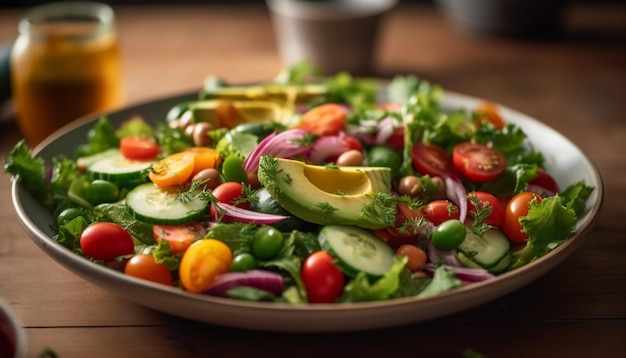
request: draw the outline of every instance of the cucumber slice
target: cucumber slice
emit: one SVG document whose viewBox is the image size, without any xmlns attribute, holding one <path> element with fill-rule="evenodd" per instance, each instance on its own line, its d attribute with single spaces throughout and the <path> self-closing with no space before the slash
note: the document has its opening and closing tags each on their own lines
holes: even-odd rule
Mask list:
<svg viewBox="0 0 626 358">
<path fill-rule="evenodd" d="M 178 225 L 185 224 L 198 219 L 204 215 L 209 202 L 198 195 L 190 195 L 188 199 L 184 201 L 179 199 L 179 191 L 161 188 L 151 183 L 145 183 L 136 187 L 129 192 L 126 197 L 126 207 L 129 213 L 138 220 L 146 223 L 166 225 Z"/>
<path fill-rule="evenodd" d="M 512 255 L 510 252 L 502 258 L 496 265 L 486 270 L 493 274 L 499 274 L 505 272 L 509 267 L 512 261 Z M 477 268 L 484 269 L 484 268 L 461 252 L 458 252 L 457 256 L 463 265 L 470 268 Z"/>
<path fill-rule="evenodd" d="M 89 156 L 81 157 L 77 159 L 77 166 L 80 171 L 85 172 L 89 166 L 96 162 L 106 158 L 120 155 L 120 150 L 117 148 L 111 148 L 95 154 Z"/>
<path fill-rule="evenodd" d="M 469 259 L 477 264 L 481 267 L 489 270 L 499 264 L 502 259 L 510 253 L 510 244 L 508 239 L 499 229 L 490 229 L 485 232 L 482 237 L 472 232 L 470 228 L 467 228 L 467 233 L 463 242 L 456 249 Z"/>
<path fill-rule="evenodd" d="M 144 181 L 147 176 L 147 170 L 156 162 L 152 161 L 147 161 L 131 160 L 126 158 L 119 152 L 105 156 L 89 165 L 87 169 L 87 175 L 92 179 L 104 179 L 118 184 L 122 184 L 128 182 L 135 182 L 143 179 Z"/>
<path fill-rule="evenodd" d="M 373 278 L 381 277 L 393 266 L 395 254 L 389 245 L 377 237 L 365 230 L 355 226 L 341 225 L 325 225 L 319 233 L 318 239 L 322 248 L 338 259 L 337 263 L 343 270 L 347 274 L 353 276 L 361 271 Z"/>
</svg>

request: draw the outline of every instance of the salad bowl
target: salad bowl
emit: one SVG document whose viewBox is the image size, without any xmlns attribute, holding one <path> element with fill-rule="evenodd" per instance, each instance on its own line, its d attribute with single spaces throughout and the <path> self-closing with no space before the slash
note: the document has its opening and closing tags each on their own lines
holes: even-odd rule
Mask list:
<svg viewBox="0 0 626 358">
<path fill-rule="evenodd" d="M 122 298 L 161 312 L 184 318 L 217 325 L 256 330 L 290 332 L 341 332 L 383 328 L 427 321 L 463 311 L 493 300 L 519 289 L 550 271 L 574 252 L 594 226 L 602 205 L 603 197 L 603 185 L 601 176 L 594 163 L 574 144 L 562 135 L 539 121 L 505 106 L 498 106 L 506 122 L 514 123 L 524 130 L 532 147 L 544 154 L 546 168 L 563 188 L 582 180 L 595 189 L 586 202 L 586 208 L 578 220 L 575 233 L 566 241 L 544 256 L 526 265 L 481 282 L 474 283 L 434 296 L 419 298 L 402 298 L 384 301 L 338 304 L 296 304 L 242 301 L 192 293 L 128 276 L 77 255 L 53 240 L 55 220 L 50 212 L 38 202 L 15 180 L 12 184 L 12 198 L 19 220 L 34 243 L 55 261 L 86 280 Z M 72 156 L 74 148 L 70 144 L 83 142 L 98 117 L 94 115 L 77 121 L 59 130 L 33 150 L 33 154 L 48 161 L 59 155 Z M 171 107 L 185 101 L 197 99 L 197 91 L 132 106 L 106 115 L 115 126 L 136 113 L 147 119 L 163 119 Z M 482 99 L 446 91 L 442 104 L 444 108 L 474 108 Z"/>
</svg>

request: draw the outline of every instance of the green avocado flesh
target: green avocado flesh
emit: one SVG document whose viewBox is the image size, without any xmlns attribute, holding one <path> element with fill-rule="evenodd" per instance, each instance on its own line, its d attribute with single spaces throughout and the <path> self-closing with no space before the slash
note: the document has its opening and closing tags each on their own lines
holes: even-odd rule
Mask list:
<svg viewBox="0 0 626 358">
<path fill-rule="evenodd" d="M 261 158 L 258 175 L 259 180 L 266 188 L 274 199 L 284 208 L 292 214 L 303 220 L 321 225 L 336 224 L 353 225 L 371 229 L 377 229 L 386 227 L 390 224 L 388 215 L 382 215 L 383 210 L 373 198 L 375 194 L 380 193 L 389 194 L 391 190 L 391 172 L 389 168 L 377 167 L 334 167 L 310 165 L 295 160 L 276 158 L 266 156 Z"/>
</svg>

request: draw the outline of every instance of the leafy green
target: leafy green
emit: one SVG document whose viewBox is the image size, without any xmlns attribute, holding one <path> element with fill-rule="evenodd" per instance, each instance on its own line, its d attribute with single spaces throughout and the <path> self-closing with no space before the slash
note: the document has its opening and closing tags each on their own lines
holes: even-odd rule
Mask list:
<svg viewBox="0 0 626 358">
<path fill-rule="evenodd" d="M 182 258 L 182 254 L 175 254 L 167 240 L 159 240 L 156 245 L 150 246 L 150 254 L 152 254 L 154 258 L 157 263 L 162 263 L 166 265 L 170 271 L 177 271 L 180 265 L 180 262 Z"/>
<path fill-rule="evenodd" d="M 321 70 L 313 65 L 310 61 L 302 61 L 293 65 L 286 67 L 278 74 L 274 80 L 274 83 L 285 85 L 300 85 L 309 83 L 312 81 L 320 80 L 322 78 L 323 74 Z"/>
<path fill-rule="evenodd" d="M 575 228 L 577 218 L 575 210 L 565 206 L 560 196 L 544 198 L 540 203 L 531 200 L 528 215 L 519 219 L 524 231 L 528 234 L 529 238 L 523 249 L 513 252 L 513 261 L 512 268 L 516 268 L 529 263 L 546 254 L 558 246 L 570 237 Z"/>
<path fill-rule="evenodd" d="M 107 219 L 107 221 L 115 223 L 125 228 L 131 235 L 137 244 L 141 244 L 150 245 L 155 243 L 151 224 L 142 222 L 134 218 L 126 209 L 125 202 L 121 201 L 120 202 L 103 204 L 98 205 L 95 210 L 103 214 Z"/>
<path fill-rule="evenodd" d="M 372 283 L 366 274 L 361 271 L 345 286 L 344 292 L 338 301 L 345 303 L 352 302 L 360 302 L 381 300 L 385 300 L 391 297 L 400 288 L 400 276 L 405 268 L 407 257 L 395 256 L 393 265 L 386 274 Z"/>
<path fill-rule="evenodd" d="M 251 153 L 258 144 L 258 137 L 254 135 L 240 132 L 231 131 L 227 133 L 220 139 L 215 148 L 222 157 L 227 157 L 231 155 L 235 155 L 244 158 Z"/>
<path fill-rule="evenodd" d="M 433 276 L 432 281 L 416 296 L 419 298 L 427 297 L 436 295 L 452 290 L 461 286 L 462 285 L 462 281 L 456 277 L 456 273 L 452 270 L 448 270 L 442 266 L 436 269 Z"/>
<path fill-rule="evenodd" d="M 560 195 L 565 206 L 569 208 L 573 209 L 577 216 L 581 215 L 584 210 L 586 201 L 594 190 L 594 188 L 586 185 L 584 181 L 580 181 L 575 184 L 568 187 L 559 194 Z"/>
<path fill-rule="evenodd" d="M 229 289 L 225 292 L 229 298 L 240 300 L 251 301 L 264 301 L 271 302 L 276 301 L 277 297 L 272 293 L 268 291 L 259 289 L 253 287 L 245 286 L 236 286 Z"/>
<path fill-rule="evenodd" d="M 241 253 L 250 252 L 250 248 L 249 243 L 254 235 L 255 225 L 236 222 L 226 224 L 222 223 L 212 226 L 207 232 L 206 237 L 214 238 L 224 242 L 231 250 L 234 256 L 235 256 Z"/>
<path fill-rule="evenodd" d="M 146 122 L 143 117 L 136 115 L 122 123 L 116 134 L 118 138 L 123 138 L 128 136 L 132 136 L 153 137 L 154 135 L 153 129 L 151 125 Z"/>
<path fill-rule="evenodd" d="M 161 147 L 162 152 L 161 155 L 165 157 L 180 151 L 185 148 L 193 146 L 193 142 L 190 136 L 186 135 L 183 129 L 178 127 L 171 127 L 164 123 L 156 123 L 156 130 L 155 132 L 157 140 Z"/>
<path fill-rule="evenodd" d="M 313 107 L 323 103 L 332 102 L 346 104 L 354 109 L 367 108 L 372 108 L 376 105 L 377 91 L 377 84 L 375 80 L 363 79 L 356 79 L 346 72 L 340 72 L 329 79 L 325 83 L 327 87 L 327 92 L 308 103 L 308 107 Z"/>
<path fill-rule="evenodd" d="M 497 197 L 511 197 L 516 194 L 527 190 L 529 182 L 537 175 L 537 164 L 528 164 L 520 163 L 507 167 L 503 173 L 493 180 L 482 184 L 480 191 L 488 192 Z"/>
<path fill-rule="evenodd" d="M 58 229 L 58 233 L 52 237 L 57 242 L 71 250 L 82 255 L 82 251 L 80 251 L 80 235 L 89 224 L 89 223 L 83 216 L 79 216 L 62 225 Z"/>
<path fill-rule="evenodd" d="M 8 156 L 4 160 L 4 168 L 5 172 L 11 174 L 23 188 L 34 196 L 38 200 L 46 204 L 50 204 L 47 190 L 46 175 L 46 167 L 43 159 L 32 155 L 32 151 L 28 147 L 25 140 L 20 140 L 14 147 Z"/>
<path fill-rule="evenodd" d="M 119 147 L 119 138 L 117 137 L 115 129 L 107 117 L 103 116 L 98 119 L 94 125 L 89 131 L 87 135 L 87 143 L 79 145 L 75 153 L 75 157 L 83 157 L 98 153 L 111 148 Z"/>
</svg>

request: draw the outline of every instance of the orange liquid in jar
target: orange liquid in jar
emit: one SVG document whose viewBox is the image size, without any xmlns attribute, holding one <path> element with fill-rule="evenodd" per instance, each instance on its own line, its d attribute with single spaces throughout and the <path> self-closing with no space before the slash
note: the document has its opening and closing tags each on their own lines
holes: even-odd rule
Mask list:
<svg viewBox="0 0 626 358">
<path fill-rule="evenodd" d="M 108 110 L 120 106 L 123 101 L 121 63 L 118 43 L 112 31 L 96 36 L 79 36 L 75 34 L 94 32 L 98 22 L 94 21 L 73 21 L 66 23 L 55 22 L 30 25 L 39 27 L 29 36 L 20 36 L 13 46 L 11 69 L 12 73 L 13 98 L 19 128 L 29 144 L 36 145 L 57 129 L 70 122 L 92 112 Z"/>
</svg>

